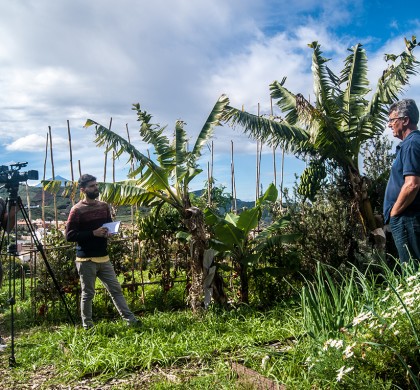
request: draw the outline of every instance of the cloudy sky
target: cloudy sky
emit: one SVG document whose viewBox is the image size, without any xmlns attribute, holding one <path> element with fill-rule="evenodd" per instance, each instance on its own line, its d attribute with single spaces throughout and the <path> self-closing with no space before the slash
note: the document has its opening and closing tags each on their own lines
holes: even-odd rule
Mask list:
<svg viewBox="0 0 420 390">
<path fill-rule="evenodd" d="M 47 132 L 51 126 L 55 174 L 70 178 L 70 159 L 67 122 L 71 130 L 74 172 L 77 179 L 79 160 L 83 172 L 90 172 L 103 181 L 104 151 L 94 145 L 93 129 L 83 129 L 84 122 L 89 118 L 108 126 L 112 117 L 112 129 L 125 136 L 128 127 L 132 141 L 145 154 L 148 146 L 140 143 L 135 113 L 130 108 L 137 102 L 154 117 L 154 122 L 166 125 L 171 132 L 177 119 L 185 120 L 187 133 L 194 139 L 219 96 L 225 92 L 233 105 L 255 113 L 259 104 L 261 113 L 268 113 L 270 109 L 268 84 L 287 76 L 286 85 L 291 91 L 309 96 L 312 90 L 310 42 L 318 40 L 332 68 L 339 71 L 347 54 L 346 48 L 362 42 L 368 53 L 370 74 L 373 87 L 385 65 L 383 53 L 400 53 L 404 48 L 403 36 L 420 35 L 420 6 L 418 1 L 346 0 L 276 0 L 152 0 L 88 0 L 23 0 L 2 2 L 0 10 L 0 138 L 2 146 L 1 164 L 28 161 L 27 169 L 36 169 L 43 177 Z M 237 197 L 251 201 L 255 195 L 255 144 L 239 131 L 226 126 L 215 129 L 215 154 L 214 173 L 218 184 L 230 188 L 230 158 L 231 140 L 234 144 Z M 304 165 L 292 156 L 286 156 L 284 168 L 285 185 L 290 186 Z M 265 188 L 273 179 L 273 159 L 271 150 L 265 147 L 262 164 L 262 178 Z M 404 95 L 420 101 L 420 75 L 414 76 Z M 124 179 L 127 171 L 126 158 L 116 163 L 116 180 Z M 196 179 L 193 189 L 203 188 L 205 175 Z M 48 151 L 46 177 L 51 177 L 51 158 Z M 202 167 L 206 170 L 209 153 L 202 158 Z M 107 180 L 112 180 L 110 163 L 107 169 Z M 279 171 L 280 153 L 276 156 Z"/>
</svg>

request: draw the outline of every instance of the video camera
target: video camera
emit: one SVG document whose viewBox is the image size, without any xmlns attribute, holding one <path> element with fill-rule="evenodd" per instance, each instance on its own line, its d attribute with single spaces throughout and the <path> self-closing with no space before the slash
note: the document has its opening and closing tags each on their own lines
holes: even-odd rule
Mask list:
<svg viewBox="0 0 420 390">
<path fill-rule="evenodd" d="M 20 169 L 27 166 L 28 162 L 19 163 L 11 164 L 10 167 L 4 165 L 0 166 L 0 184 L 5 184 L 7 188 L 10 186 L 17 185 L 21 182 L 24 182 L 28 180 L 38 180 L 39 174 L 38 176 L 38 171 L 34 170 L 30 170 L 26 172 L 20 172 Z"/>
</svg>

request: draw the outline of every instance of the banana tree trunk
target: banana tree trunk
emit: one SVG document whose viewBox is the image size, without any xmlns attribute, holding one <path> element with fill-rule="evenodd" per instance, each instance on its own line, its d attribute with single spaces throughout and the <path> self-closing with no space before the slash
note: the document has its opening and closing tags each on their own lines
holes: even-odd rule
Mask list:
<svg viewBox="0 0 420 390">
<path fill-rule="evenodd" d="M 191 262 L 190 271 L 190 287 L 188 295 L 188 302 L 193 312 L 197 312 L 202 308 L 204 299 L 204 280 L 207 275 L 204 275 L 205 271 L 203 264 L 204 260 L 204 255 L 207 245 L 207 239 L 203 212 L 198 207 L 190 206 L 184 210 L 184 222 L 191 236 L 190 253 Z M 226 296 L 223 290 L 223 285 L 220 281 L 220 278 L 216 271 L 213 280 L 210 284 L 213 292 L 213 298 L 218 304 L 226 304 Z"/>
<path fill-rule="evenodd" d="M 239 274 L 240 280 L 240 299 L 241 303 L 249 304 L 249 285 L 248 268 L 243 262 L 239 262 L 238 267 Z"/>
<path fill-rule="evenodd" d="M 367 190 L 367 186 L 366 179 L 357 172 L 352 172 L 350 169 L 349 174 L 350 183 L 353 190 L 353 197 L 357 204 L 360 214 L 364 229 L 365 237 L 366 237 L 370 234 L 375 234 L 374 232 L 382 228 L 377 219 L 373 213 L 372 207 Z"/>
</svg>

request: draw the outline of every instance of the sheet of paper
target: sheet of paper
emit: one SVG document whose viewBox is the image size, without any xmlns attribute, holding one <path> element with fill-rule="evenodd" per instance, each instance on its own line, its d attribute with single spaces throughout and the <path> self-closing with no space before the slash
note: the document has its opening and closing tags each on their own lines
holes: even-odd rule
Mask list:
<svg viewBox="0 0 420 390">
<path fill-rule="evenodd" d="M 121 221 L 114 221 L 116 222 L 111 222 L 103 224 L 102 227 L 104 227 L 108 228 L 108 233 L 111 234 L 117 234 L 118 232 Z"/>
</svg>

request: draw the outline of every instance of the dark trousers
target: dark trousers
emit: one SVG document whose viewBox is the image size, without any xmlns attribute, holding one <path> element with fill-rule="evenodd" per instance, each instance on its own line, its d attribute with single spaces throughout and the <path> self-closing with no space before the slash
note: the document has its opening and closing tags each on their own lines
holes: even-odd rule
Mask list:
<svg viewBox="0 0 420 390">
<path fill-rule="evenodd" d="M 390 222 L 391 230 L 401 263 L 405 263 L 412 259 L 420 260 L 420 213 L 408 216 L 402 215 L 391 217 Z"/>
</svg>

